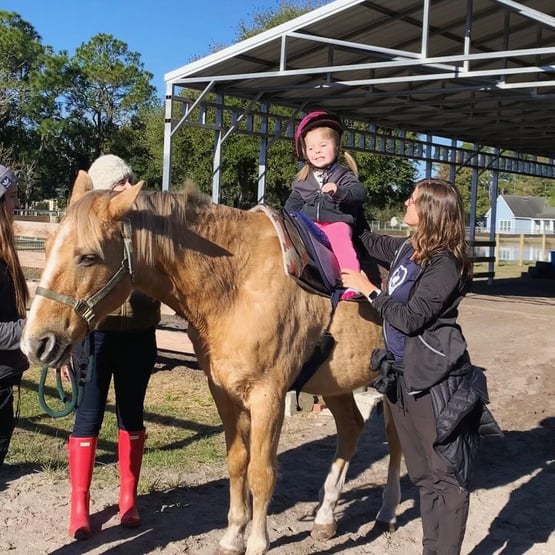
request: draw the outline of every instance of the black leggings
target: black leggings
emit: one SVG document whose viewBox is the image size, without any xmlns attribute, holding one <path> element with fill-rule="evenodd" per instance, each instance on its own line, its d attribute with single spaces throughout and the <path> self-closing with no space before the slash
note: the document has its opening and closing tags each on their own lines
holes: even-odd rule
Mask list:
<svg viewBox="0 0 555 555">
<path fill-rule="evenodd" d="M 8 450 L 15 426 L 14 403 L 13 385 L 4 385 L 0 383 L 0 466 L 2 466 Z"/>
<path fill-rule="evenodd" d="M 399 435 L 401 445 L 410 479 L 419 488 L 420 505 L 423 533 L 423 553 L 432 555 L 459 555 L 465 532 L 469 506 L 469 493 L 460 486 L 454 474 L 435 451 L 433 446 L 436 436 L 435 419 L 430 394 L 426 392 L 418 395 L 409 395 L 405 386 L 403 378 L 399 376 L 401 397 L 394 403 L 389 402 L 393 419 Z"/>
<path fill-rule="evenodd" d="M 90 380 L 85 384 L 82 400 L 76 412 L 75 422 L 72 437 L 97 437 L 103 421 L 109 387 L 113 375 L 118 428 L 127 431 L 138 431 L 144 429 L 143 415 L 145 394 L 157 354 L 155 328 L 125 332 L 103 331 L 95 331 L 89 334 L 90 350 L 93 357 L 93 364 Z M 80 348 L 73 354 L 74 366 L 79 363 Z"/>
</svg>

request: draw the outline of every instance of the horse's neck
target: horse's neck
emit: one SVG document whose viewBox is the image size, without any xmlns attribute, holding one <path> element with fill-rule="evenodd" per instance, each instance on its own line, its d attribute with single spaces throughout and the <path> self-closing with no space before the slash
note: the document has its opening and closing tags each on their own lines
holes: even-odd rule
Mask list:
<svg viewBox="0 0 555 555">
<path fill-rule="evenodd" d="M 138 286 L 148 294 L 157 298 L 184 316 L 192 323 L 201 327 L 215 314 L 220 314 L 235 303 L 239 290 L 253 271 L 253 258 L 259 256 L 260 247 L 259 243 L 268 233 L 272 234 L 264 219 L 251 213 L 234 210 L 224 206 L 213 205 L 209 208 L 189 214 L 186 221 L 181 222 L 175 229 L 181 230 L 172 237 L 162 238 L 152 232 L 149 239 L 153 260 L 144 266 L 138 276 L 139 282 Z"/>
</svg>

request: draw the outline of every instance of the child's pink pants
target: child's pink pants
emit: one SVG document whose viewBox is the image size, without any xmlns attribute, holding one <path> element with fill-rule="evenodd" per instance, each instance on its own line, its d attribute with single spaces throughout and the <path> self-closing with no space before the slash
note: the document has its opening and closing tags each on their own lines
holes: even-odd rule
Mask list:
<svg viewBox="0 0 555 555">
<path fill-rule="evenodd" d="M 352 241 L 352 229 L 350 225 L 344 222 L 315 222 L 318 227 L 325 233 L 331 245 L 333 251 L 337 258 L 340 269 L 350 269 L 360 273 L 361 268 Z"/>
</svg>

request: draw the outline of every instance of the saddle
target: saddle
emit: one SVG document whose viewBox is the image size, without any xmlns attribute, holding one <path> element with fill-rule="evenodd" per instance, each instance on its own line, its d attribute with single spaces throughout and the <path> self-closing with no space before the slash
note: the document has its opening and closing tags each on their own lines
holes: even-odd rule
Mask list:
<svg viewBox="0 0 555 555">
<path fill-rule="evenodd" d="M 330 297 L 336 293 L 340 293 L 344 291 L 340 284 L 340 269 L 336 257 L 326 236 L 309 218 L 298 212 L 279 211 L 264 205 L 259 205 L 252 209 L 264 212 L 273 224 L 281 244 L 284 268 L 285 273 L 299 283 L 300 286 L 311 292 Z"/>
</svg>

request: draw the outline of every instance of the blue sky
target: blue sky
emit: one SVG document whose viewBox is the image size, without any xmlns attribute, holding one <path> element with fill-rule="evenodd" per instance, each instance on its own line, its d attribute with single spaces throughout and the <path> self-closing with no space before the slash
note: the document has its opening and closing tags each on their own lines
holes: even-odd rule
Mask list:
<svg viewBox="0 0 555 555">
<path fill-rule="evenodd" d="M 52 46 L 55 51 L 66 50 L 71 56 L 77 47 L 99 33 L 107 33 L 126 43 L 131 51 L 140 52 L 145 69 L 154 74 L 152 82 L 162 96 L 165 90 L 163 77 L 165 73 L 187 64 L 192 58 L 209 54 L 211 45 L 227 46 L 236 42 L 240 20 L 251 23 L 253 14 L 265 9 L 278 10 L 279 0 L 82 0 L 1 0 L 0 9 L 15 12 L 33 26 L 42 39 L 43 44 Z"/>
</svg>

